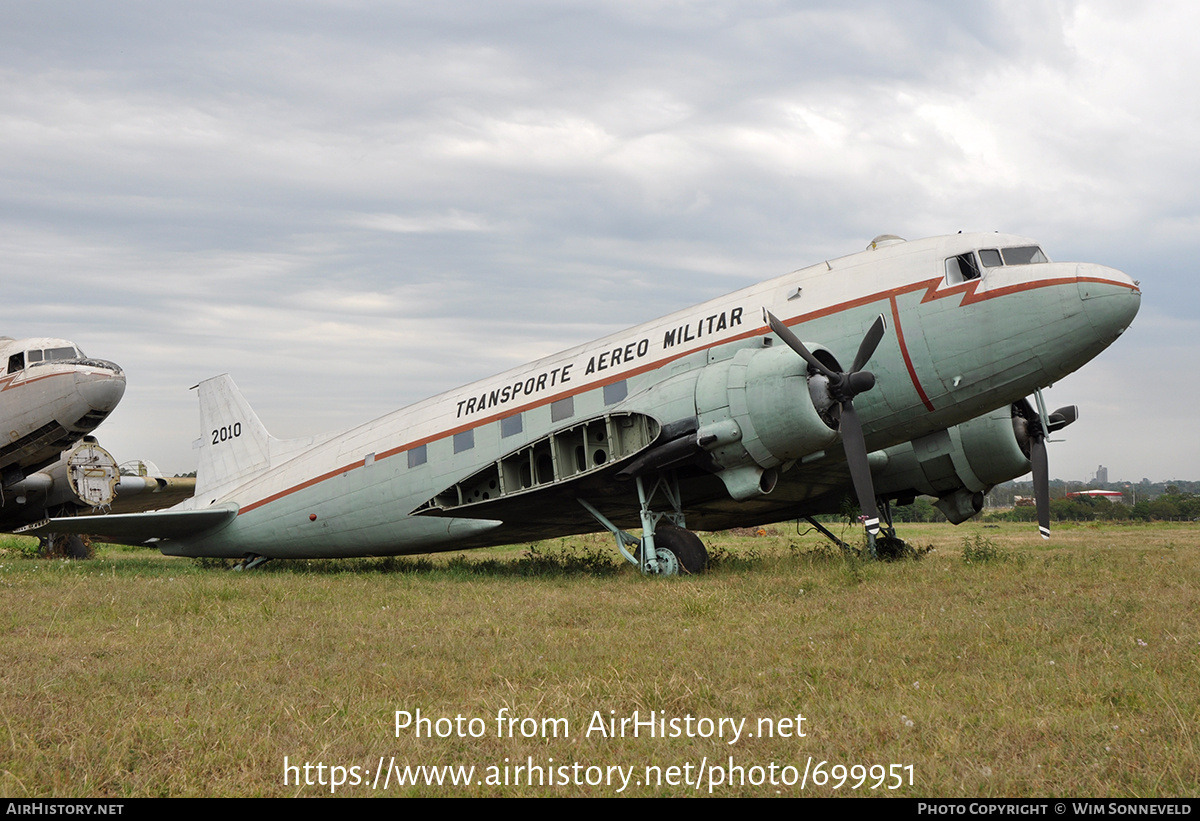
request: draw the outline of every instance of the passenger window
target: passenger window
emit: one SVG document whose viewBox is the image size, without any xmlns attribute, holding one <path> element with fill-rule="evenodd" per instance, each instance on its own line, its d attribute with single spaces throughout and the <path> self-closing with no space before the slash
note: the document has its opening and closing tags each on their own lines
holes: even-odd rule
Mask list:
<svg viewBox="0 0 1200 821">
<path fill-rule="evenodd" d="M 427 463 L 427 446 L 423 444 L 415 448 L 411 449 L 407 452 L 408 464 L 409 469 Z"/>
<path fill-rule="evenodd" d="M 556 422 L 564 420 L 574 415 L 573 402 L 573 397 L 568 397 L 551 403 L 551 421 Z"/>
<path fill-rule="evenodd" d="M 620 380 L 622 381 L 603 386 L 603 401 L 606 406 L 614 404 L 623 400 L 628 396 L 628 389 L 626 380 Z"/>
<path fill-rule="evenodd" d="M 475 444 L 474 439 L 474 430 L 470 429 L 453 435 L 453 450 L 455 454 L 474 448 Z"/>
<path fill-rule="evenodd" d="M 522 415 L 518 413 L 512 416 L 505 417 L 500 420 L 500 430 L 502 438 L 520 434 L 523 429 Z"/>
</svg>

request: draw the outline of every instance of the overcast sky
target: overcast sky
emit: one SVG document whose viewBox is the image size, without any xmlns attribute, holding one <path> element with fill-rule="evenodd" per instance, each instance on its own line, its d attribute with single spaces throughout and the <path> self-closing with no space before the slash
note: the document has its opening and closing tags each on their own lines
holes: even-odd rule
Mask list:
<svg viewBox="0 0 1200 821">
<path fill-rule="evenodd" d="M 997 230 L 1036 237 L 1053 259 L 1108 263 L 1141 281 L 1144 297 L 1136 323 L 1108 352 L 1048 392 L 1051 405 L 1079 404 L 1082 416 L 1050 450 L 1051 476 L 1086 480 L 1102 462 L 1113 480 L 1200 478 L 1200 436 L 1196 435 L 1200 217 L 1199 4 L 1188 2 L 571 2 L 439 3 L 304 2 L 43 2 L 0 5 L 0 334 L 63 336 L 127 369 L 128 389 L 122 404 L 96 435 L 119 460 L 148 457 L 169 473 L 195 469 L 196 381 L 229 371 L 275 435 L 295 436 L 348 427 L 429 395 L 811 263 L 863 249 L 880 232 L 914 238 L 966 230 Z"/>
</svg>

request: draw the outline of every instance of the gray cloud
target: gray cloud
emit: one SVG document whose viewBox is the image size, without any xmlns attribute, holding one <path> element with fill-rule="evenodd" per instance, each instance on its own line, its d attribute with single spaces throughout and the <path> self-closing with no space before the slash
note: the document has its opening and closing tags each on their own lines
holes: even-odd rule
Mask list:
<svg viewBox="0 0 1200 821">
<path fill-rule="evenodd" d="M 1146 398 L 1115 370 L 1150 362 L 1169 385 L 1196 337 L 1142 332 L 1143 323 L 1194 331 L 1198 115 L 1190 94 L 1197 12 L 1184 3 L 1125 4 L 1092 1 L 1053 3 L 450 3 L 427 7 L 352 2 L 235 4 L 37 3 L 7 8 L 0 38 L 0 266 L 6 285 L 6 333 L 63 335 L 129 369 L 130 392 L 100 435 L 119 457 L 146 455 L 171 470 L 191 470 L 196 409 L 186 387 L 217 372 L 232 372 L 275 433 L 294 435 L 358 423 L 393 407 L 805 264 L 859 250 L 878 232 L 920 236 L 966 229 L 1006 230 L 1038 237 L 1052 256 L 1110 263 L 1143 280 L 1146 304 L 1135 328 L 1096 364 L 1064 383 L 1105 408 L 1102 427 L 1073 426 L 1055 472 L 1081 478 L 1116 449 L 1108 426 L 1143 419 Z M 1200 446 L 1138 433 L 1120 451 L 1132 478 L 1188 474 Z M 1186 388 L 1158 398 L 1163 416 L 1185 419 Z"/>
</svg>

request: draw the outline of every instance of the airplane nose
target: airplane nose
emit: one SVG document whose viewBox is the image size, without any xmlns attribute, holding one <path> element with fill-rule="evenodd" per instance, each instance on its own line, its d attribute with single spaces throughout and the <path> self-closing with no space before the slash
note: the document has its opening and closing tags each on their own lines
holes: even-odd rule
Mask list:
<svg viewBox="0 0 1200 821">
<path fill-rule="evenodd" d="M 1119 337 L 1129 326 L 1139 310 L 1141 294 L 1133 280 L 1121 271 L 1103 266 L 1080 264 L 1077 276 L 1077 285 L 1084 309 L 1089 321 L 1097 335 L 1107 344 Z"/>
<path fill-rule="evenodd" d="M 76 379 L 77 389 L 93 412 L 110 413 L 117 405 L 125 392 L 126 382 L 123 372 L 117 366 L 111 365 L 112 371 L 98 371 L 78 374 Z"/>
</svg>

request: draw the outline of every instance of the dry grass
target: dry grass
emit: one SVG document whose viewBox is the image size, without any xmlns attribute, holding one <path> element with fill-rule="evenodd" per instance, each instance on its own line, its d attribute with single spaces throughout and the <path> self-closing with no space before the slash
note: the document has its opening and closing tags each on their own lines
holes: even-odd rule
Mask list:
<svg viewBox="0 0 1200 821">
<path fill-rule="evenodd" d="M 785 527 L 705 538 L 722 562 L 703 578 L 645 579 L 600 557 L 616 552 L 599 536 L 542 546 L 539 560 L 516 548 L 413 561 L 276 563 L 244 575 L 144 551 L 103 548 L 86 563 L 23 558 L 15 547 L 0 548 L 0 693 L 0 793 L 9 796 L 326 795 L 329 787 L 284 786 L 283 762 L 358 766 L 373 773 L 381 756 L 400 765 L 475 764 L 480 779 L 489 765 L 617 765 L 643 768 L 725 763 L 805 767 L 805 762 L 912 765 L 914 785 L 893 792 L 907 796 L 1163 796 L 1196 794 L 1200 708 L 1199 527 L 1184 525 L 1062 527 L 1044 544 L 1027 525 L 905 525 L 904 537 L 937 548 L 919 561 L 865 564 L 828 550 L 821 539 Z M 732 746 L 719 739 L 584 737 L 591 716 L 610 712 L 715 717 L 780 719 L 804 714 L 806 738 L 744 738 Z M 480 717 L 489 723 L 485 738 L 421 738 L 394 731 L 394 712 L 419 710 L 429 717 Z M 396 788 L 386 794 L 612 795 L 609 786 L 495 786 Z M 567 718 L 571 738 L 496 738 L 494 717 L 502 707 L 515 717 Z M 799 786 L 718 786 L 719 795 L 800 795 Z M 690 794 L 693 788 L 630 786 L 626 794 Z M 384 794 L 361 785 L 339 789 L 338 795 Z M 810 781 L 803 794 L 830 794 Z"/>
</svg>

